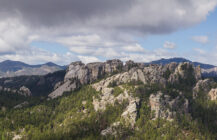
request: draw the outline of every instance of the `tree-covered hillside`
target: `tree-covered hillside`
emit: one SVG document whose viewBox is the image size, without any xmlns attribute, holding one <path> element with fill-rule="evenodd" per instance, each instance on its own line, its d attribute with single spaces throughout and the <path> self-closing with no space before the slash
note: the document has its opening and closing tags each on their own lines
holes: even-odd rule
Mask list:
<svg viewBox="0 0 217 140">
<path fill-rule="evenodd" d="M 155 65 L 145 66 L 141 68 L 137 65 L 129 65 L 133 67 L 124 68 L 118 64 L 116 69 L 93 81 L 89 81 L 86 76 L 94 78 L 96 71 L 92 71 L 98 69 L 102 70 L 106 65 L 100 64 L 86 67 L 80 63 L 76 63 L 67 70 L 63 83 L 56 90 L 59 92 L 52 92 L 52 95 L 60 92 L 60 89 L 64 89 L 65 85 L 76 87 L 70 91 L 67 90 L 57 96 L 26 97 L 19 95 L 5 93 L 1 93 L 1 97 L 6 100 L 1 100 L 0 123 L 0 138 L 3 140 L 12 139 L 35 140 L 60 140 L 83 139 L 87 140 L 104 139 L 124 139 L 134 140 L 142 139 L 164 140 L 185 139 L 190 140 L 194 139 L 213 140 L 217 139 L 217 101 L 216 97 L 217 89 L 217 83 L 211 79 L 202 79 L 199 70 L 189 63 L 174 64 L 169 64 L 165 66 Z M 14 103 L 9 104 L 10 100 Z"/>
</svg>

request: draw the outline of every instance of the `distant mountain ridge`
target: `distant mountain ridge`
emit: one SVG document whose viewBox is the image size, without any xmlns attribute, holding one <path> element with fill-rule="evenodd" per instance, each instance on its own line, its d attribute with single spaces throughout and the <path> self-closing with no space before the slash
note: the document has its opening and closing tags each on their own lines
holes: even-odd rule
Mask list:
<svg viewBox="0 0 217 140">
<path fill-rule="evenodd" d="M 152 61 L 146 64 L 160 64 L 165 65 L 170 63 L 173 62 L 179 63 L 184 62 L 189 62 L 193 64 L 195 65 L 193 66 L 199 66 L 199 64 L 201 68 L 204 69 L 211 69 L 217 67 L 215 66 L 210 64 L 206 64 L 198 62 L 193 62 L 184 58 L 180 58 L 176 57 L 178 58 L 173 58 L 165 59 L 163 58 L 159 60 L 153 61 Z"/>
<path fill-rule="evenodd" d="M 0 62 L 0 77 L 9 77 L 25 75 L 43 75 L 57 71 L 65 69 L 65 67 L 64 66 L 60 66 L 54 63 L 50 62 L 44 64 L 34 65 L 30 65 L 23 62 L 17 61 L 6 60 L 2 62 Z"/>
</svg>

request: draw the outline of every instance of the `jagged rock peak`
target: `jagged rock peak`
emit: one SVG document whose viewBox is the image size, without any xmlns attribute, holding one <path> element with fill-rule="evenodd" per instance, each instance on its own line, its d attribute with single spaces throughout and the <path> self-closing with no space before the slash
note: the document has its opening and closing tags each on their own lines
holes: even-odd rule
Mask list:
<svg viewBox="0 0 217 140">
<path fill-rule="evenodd" d="M 215 82 L 210 79 L 203 79 L 205 80 L 200 80 L 198 81 L 193 89 L 193 98 L 196 98 L 200 92 L 208 93 L 211 89 L 214 84 L 214 83 Z"/>
<path fill-rule="evenodd" d="M 73 66 L 79 65 L 83 65 L 85 64 L 81 62 L 83 61 L 75 61 L 77 62 L 73 62 L 69 65 L 75 65 Z"/>
<path fill-rule="evenodd" d="M 215 89 L 211 89 L 209 93 L 208 94 L 209 99 L 212 100 L 217 100 L 217 88 Z"/>
<path fill-rule="evenodd" d="M 22 95 L 27 96 L 31 96 L 31 92 L 27 87 L 23 86 L 19 89 L 19 94 Z"/>
<path fill-rule="evenodd" d="M 61 85 L 48 96 L 54 98 L 60 96 L 65 92 L 69 92 L 78 88 L 85 84 L 90 84 L 97 80 L 106 76 L 110 76 L 119 73 L 116 76 L 116 82 L 120 82 L 124 83 L 129 82 L 133 80 L 136 81 L 140 81 L 146 84 L 160 84 L 165 86 L 169 82 L 174 83 L 174 82 L 178 83 L 180 78 L 188 78 L 189 74 L 196 80 L 201 79 L 200 68 L 195 68 L 192 64 L 188 63 L 179 63 L 181 64 L 172 63 L 165 65 L 147 65 L 140 63 L 136 63 L 132 61 L 127 61 L 125 65 L 123 65 L 123 62 L 117 59 L 109 60 L 105 62 L 100 62 L 90 63 L 85 65 L 81 61 L 75 62 L 70 64 L 68 68 L 65 76 L 64 81 Z"/>
<path fill-rule="evenodd" d="M 154 111 L 154 114 L 153 119 L 162 118 L 166 119 L 171 121 L 172 120 L 174 119 L 177 113 L 183 113 L 187 114 L 189 111 L 189 101 L 180 95 L 174 99 L 170 99 L 172 98 L 168 95 L 166 95 L 160 91 L 156 94 L 151 94 L 149 98 L 150 106 L 152 111 Z M 183 98 L 183 101 L 180 99 Z"/>
</svg>

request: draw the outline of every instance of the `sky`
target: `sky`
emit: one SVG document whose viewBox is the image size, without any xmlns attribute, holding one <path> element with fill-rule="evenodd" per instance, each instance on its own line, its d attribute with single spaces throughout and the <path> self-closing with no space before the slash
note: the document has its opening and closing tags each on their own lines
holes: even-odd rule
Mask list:
<svg viewBox="0 0 217 140">
<path fill-rule="evenodd" d="M 123 0 L 43 0 L 37 0 L 33 1 L 27 0 L 0 0 L 0 61 L 11 60 L 22 61 L 29 64 L 39 64 L 47 62 L 53 62 L 61 65 L 65 65 L 75 61 L 81 61 L 85 63 L 100 61 L 105 61 L 109 59 L 119 59 L 123 61 L 132 60 L 139 62 L 147 62 L 163 58 L 180 57 L 204 63 L 217 65 L 217 0 Z"/>
</svg>

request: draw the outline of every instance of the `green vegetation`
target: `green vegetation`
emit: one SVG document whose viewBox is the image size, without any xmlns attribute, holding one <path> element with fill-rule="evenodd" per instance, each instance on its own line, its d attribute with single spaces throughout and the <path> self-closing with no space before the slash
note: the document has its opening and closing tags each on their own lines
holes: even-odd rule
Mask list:
<svg viewBox="0 0 217 140">
<path fill-rule="evenodd" d="M 4 87 L 12 89 L 18 89 L 23 86 L 29 88 L 33 96 L 47 96 L 53 89 L 54 85 L 58 82 L 63 81 L 64 76 L 65 74 L 65 70 L 60 70 L 62 71 L 59 71 L 45 75 L 46 76 L 23 76 L 4 78 L 0 78 L 0 84 L 3 88 Z"/>
<path fill-rule="evenodd" d="M 113 87 L 117 86 L 117 85 L 116 81 L 113 81 L 109 83 L 108 87 Z"/>
<path fill-rule="evenodd" d="M 30 107 L 19 109 L 12 109 L 5 112 L 1 111 L 0 114 L 0 137 L 7 139 L 11 139 L 13 133 L 21 133 L 24 135 L 24 139 L 32 140 L 38 139 L 42 140 L 44 139 L 48 140 L 63 139 L 100 139 L 100 134 L 101 130 L 106 129 L 112 123 L 115 121 L 119 121 L 121 114 L 126 107 L 126 103 L 121 104 L 115 103 L 115 106 L 107 106 L 107 109 L 103 112 L 95 112 L 93 108 L 92 101 L 92 96 L 96 96 L 100 93 L 97 92 L 89 86 L 85 86 L 79 90 L 74 92 L 70 94 L 66 94 L 65 96 L 54 100 L 41 102 L 41 104 Z M 86 114 L 83 110 L 87 110 Z"/>
<path fill-rule="evenodd" d="M 213 101 L 209 101 L 204 94 L 202 96 L 195 100 L 192 99 L 191 96 L 187 96 L 192 108 L 190 108 L 192 117 L 189 115 L 178 114 L 177 118 L 174 121 L 170 122 L 162 119 L 152 120 L 152 113 L 148 104 L 150 94 L 154 93 L 159 90 L 163 91 L 163 93 L 167 93 L 171 96 L 174 92 L 168 93 L 165 91 L 171 91 L 170 89 L 162 87 L 158 85 L 140 85 L 136 90 L 135 95 L 141 99 L 141 102 L 138 116 L 136 124 L 138 128 L 131 137 L 131 139 L 148 139 L 159 140 L 163 139 L 167 140 L 182 139 L 201 139 L 206 140 L 208 139 L 213 140 L 217 138 L 217 132 L 216 134 L 217 127 L 216 123 L 217 119 L 217 103 Z M 183 88 L 182 93 L 188 94 L 184 92 L 190 92 Z"/>
<path fill-rule="evenodd" d="M 194 139 L 211 140 L 215 140 L 217 136 L 216 132 L 217 128 L 216 122 L 217 122 L 217 102 L 208 100 L 206 94 L 201 92 L 196 100 L 192 98 L 192 88 L 195 82 L 193 77 L 188 76 L 193 73 L 189 71 L 187 79 L 179 79 L 182 81 L 179 84 L 175 83 L 164 86 L 157 84 L 144 85 L 142 82 L 134 81 L 126 84 L 122 84 L 123 89 L 113 82 L 108 86 L 114 88 L 113 95 L 116 97 L 126 90 L 133 94 L 134 97 L 140 97 L 140 102 L 138 106 L 138 114 L 136 120 L 135 129 L 125 125 L 125 123 L 121 117 L 121 115 L 128 105 L 127 99 L 120 104 L 116 101 L 114 105 L 107 105 L 106 110 L 104 111 L 95 111 L 93 104 L 93 96 L 98 97 L 102 93 L 98 92 L 89 85 L 84 86 L 80 89 L 76 91 L 67 93 L 63 96 L 53 100 L 48 101 L 39 97 L 31 98 L 27 98 L 14 94 L 4 93 L 0 93 L 0 107 L 4 106 L 8 109 L 1 109 L 0 114 L 0 140 L 10 140 L 16 134 L 20 134 L 24 140 L 60 140 L 83 139 L 87 140 L 110 139 L 127 139 L 134 140 L 143 139 L 164 140 L 185 139 L 190 140 Z M 162 91 L 163 93 L 168 95 L 172 98 L 179 96 L 179 92 L 182 92 L 183 97 L 189 99 L 190 110 L 190 114 L 178 114 L 174 121 L 169 121 L 161 119 L 152 120 L 152 114 L 149 102 L 149 98 L 151 94 L 155 94 L 159 91 Z M 119 126 L 115 129 L 117 132 L 116 136 L 109 135 L 107 136 L 101 136 L 101 131 L 111 126 L 115 122 L 121 122 Z M 23 102 L 24 101 L 29 101 L 29 106 L 19 109 L 12 109 L 15 105 Z"/>
<path fill-rule="evenodd" d="M 118 86 L 116 86 L 115 88 L 114 86 L 113 95 L 116 97 L 122 93 L 124 93 L 124 90 L 122 89 Z"/>
<path fill-rule="evenodd" d="M 163 77 L 166 79 L 168 79 L 171 73 L 171 72 L 168 67 L 166 71 L 163 75 Z"/>
</svg>

